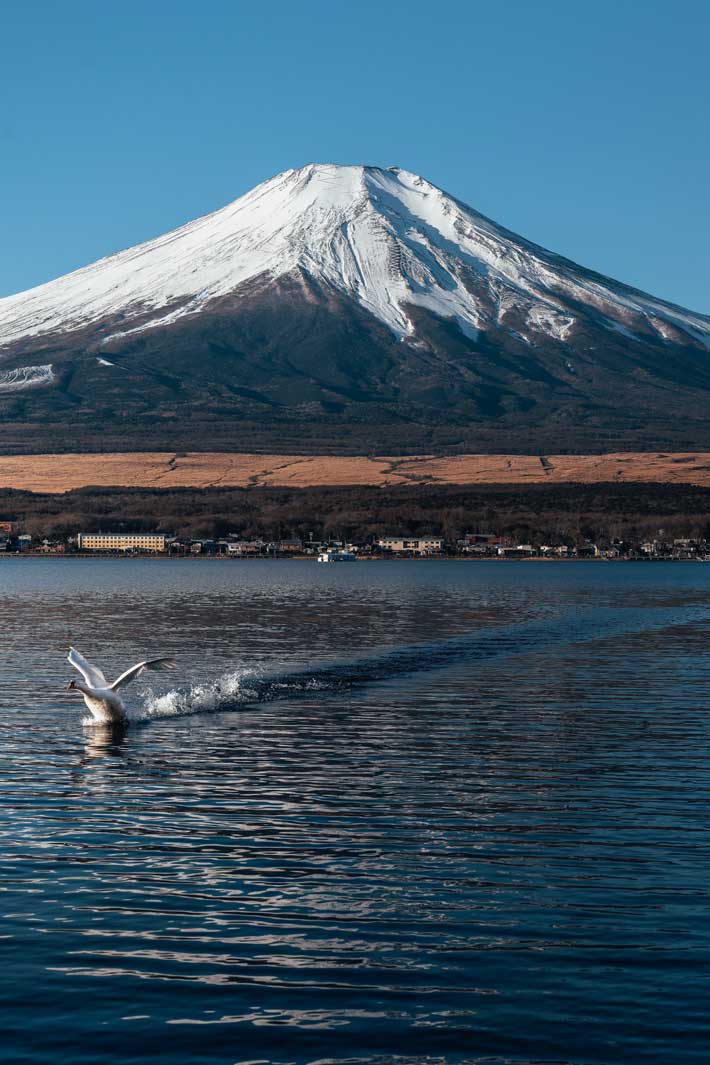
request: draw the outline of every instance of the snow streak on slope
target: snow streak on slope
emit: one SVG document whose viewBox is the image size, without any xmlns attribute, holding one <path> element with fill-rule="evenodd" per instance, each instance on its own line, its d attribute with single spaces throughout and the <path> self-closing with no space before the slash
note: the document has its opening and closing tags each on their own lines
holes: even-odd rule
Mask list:
<svg viewBox="0 0 710 1065">
<path fill-rule="evenodd" d="M 38 386 L 52 384 L 54 377 L 51 364 L 38 366 L 29 366 L 0 373 L 0 393 L 5 393 L 23 390 Z"/>
<path fill-rule="evenodd" d="M 638 331 L 661 339 L 710 345 L 710 320 L 588 272 L 504 230 L 414 174 L 398 169 L 313 164 L 275 176 L 223 209 L 188 224 L 179 229 L 32 290 L 0 300 L 0 347 L 29 337 L 92 326 L 105 320 L 115 337 L 117 316 L 121 318 L 120 335 L 136 332 L 198 312 L 215 299 L 235 292 L 251 278 L 275 278 L 299 269 L 349 295 L 402 338 L 415 332 L 406 307 L 413 304 L 455 321 L 468 336 L 490 324 L 506 328 L 506 316 L 516 311 L 525 323 L 525 340 L 541 333 L 564 342 L 574 328 L 579 305 L 634 339 Z"/>
</svg>

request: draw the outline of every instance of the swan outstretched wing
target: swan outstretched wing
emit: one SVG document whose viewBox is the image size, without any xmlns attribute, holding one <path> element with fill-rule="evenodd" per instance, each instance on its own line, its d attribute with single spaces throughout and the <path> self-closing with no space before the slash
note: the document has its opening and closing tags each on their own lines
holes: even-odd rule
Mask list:
<svg viewBox="0 0 710 1065">
<path fill-rule="evenodd" d="M 105 687 L 107 683 L 106 679 L 101 669 L 88 662 L 76 649 L 70 647 L 68 658 L 69 663 L 81 673 L 86 683 L 91 687 L 98 688 Z"/>
<path fill-rule="evenodd" d="M 114 691 L 126 685 L 141 673 L 146 670 L 159 671 L 176 669 L 176 663 L 174 659 L 169 657 L 163 657 L 143 661 L 138 663 L 123 673 L 110 685 L 110 689 Z"/>
</svg>

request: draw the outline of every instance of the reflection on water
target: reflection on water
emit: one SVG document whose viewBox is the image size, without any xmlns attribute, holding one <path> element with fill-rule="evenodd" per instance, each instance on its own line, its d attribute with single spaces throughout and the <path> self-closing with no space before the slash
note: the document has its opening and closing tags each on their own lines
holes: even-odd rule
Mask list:
<svg viewBox="0 0 710 1065">
<path fill-rule="evenodd" d="M 87 764 L 91 759 L 102 758 L 121 758 L 124 754 L 127 742 L 128 728 L 126 724 L 119 723 L 110 725 L 91 722 L 91 727 L 87 729 L 81 764 Z"/>
<path fill-rule="evenodd" d="M 270 563 L 29 562 L 0 563 L 5 650 L 0 663 L 0 962 L 3 974 L 0 1062 L 262 1062 L 699 1063 L 707 1060 L 708 727 L 710 567 L 674 565 L 359 564 L 349 568 Z M 179 690 L 170 676 L 125 690 L 138 724 L 121 731 L 81 727 L 82 710 L 65 693 L 68 642 L 116 674 L 143 652 L 179 658 Z"/>
</svg>

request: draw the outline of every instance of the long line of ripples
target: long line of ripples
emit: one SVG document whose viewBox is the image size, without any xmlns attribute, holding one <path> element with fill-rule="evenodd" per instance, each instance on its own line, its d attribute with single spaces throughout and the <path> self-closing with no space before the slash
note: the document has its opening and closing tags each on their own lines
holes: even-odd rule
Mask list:
<svg viewBox="0 0 710 1065">
<path fill-rule="evenodd" d="M 14 1062 L 124 1060 L 182 1062 L 705 1062 L 708 979 L 708 728 L 710 579 L 677 568 L 669 573 L 550 570 L 545 574 L 475 567 L 413 567 L 334 577 L 284 570 L 265 601 L 256 569 L 242 587 L 201 587 L 218 580 L 217 569 L 181 569 L 175 589 L 146 588 L 131 621 L 120 613 L 141 565 L 74 574 L 88 614 L 86 634 L 66 603 L 67 578 L 51 568 L 26 611 L 27 588 L 9 589 L 16 602 L 1 676 L 0 963 L 9 981 L 0 1014 L 5 1039 L 0 1059 Z M 131 658 L 138 632 L 150 632 L 156 650 L 179 654 L 188 676 L 181 698 L 238 674 L 237 694 L 220 690 L 207 713 L 160 717 L 119 734 L 79 727 L 80 712 L 58 692 L 67 625 L 76 644 L 100 647 L 117 631 L 112 655 Z M 152 708 L 162 695 L 144 690 L 135 709 Z M 268 617 L 279 618 L 278 647 L 269 638 Z M 311 641 L 304 653 L 301 618 Z"/>
</svg>

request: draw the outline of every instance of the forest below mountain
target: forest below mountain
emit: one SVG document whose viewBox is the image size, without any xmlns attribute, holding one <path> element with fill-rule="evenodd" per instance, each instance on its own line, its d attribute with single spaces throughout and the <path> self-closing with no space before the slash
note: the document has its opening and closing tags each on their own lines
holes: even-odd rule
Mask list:
<svg viewBox="0 0 710 1065">
<path fill-rule="evenodd" d="M 261 539 L 346 537 L 360 543 L 395 531 L 414 535 L 437 531 L 451 541 L 469 531 L 491 532 L 535 543 L 655 537 L 710 536 L 710 489 L 691 485 L 610 483 L 606 484 L 487 485 L 463 486 L 410 485 L 371 487 L 156 489 L 90 488 L 59 494 L 41 494 L 5 489 L 0 490 L 0 519 L 16 521 L 18 529 L 36 537 L 63 538 L 80 531 L 161 530 L 181 536 L 210 537 L 232 534 Z"/>
</svg>

